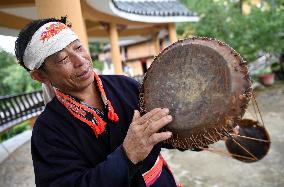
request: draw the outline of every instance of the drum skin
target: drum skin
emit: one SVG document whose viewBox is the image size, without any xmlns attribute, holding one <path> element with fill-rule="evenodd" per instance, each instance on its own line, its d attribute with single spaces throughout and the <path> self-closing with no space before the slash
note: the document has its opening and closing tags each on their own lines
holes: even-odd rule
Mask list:
<svg viewBox="0 0 284 187">
<path fill-rule="evenodd" d="M 268 153 L 270 146 L 270 138 L 268 133 L 264 127 L 259 124 L 259 122 L 248 119 L 244 119 L 238 122 L 238 135 L 240 136 L 234 136 L 234 134 L 226 139 L 225 143 L 226 145 L 227 150 L 232 154 L 234 158 L 240 161 L 249 163 L 254 162 L 255 162 L 261 159 Z M 255 138 L 253 139 L 248 139 L 250 138 Z"/>
<path fill-rule="evenodd" d="M 170 113 L 173 117 L 173 121 L 161 130 L 173 132 L 173 136 L 165 142 L 176 148 L 187 149 L 204 147 L 221 139 L 233 130 L 232 129 L 236 121 L 240 120 L 244 113 L 252 93 L 251 84 L 246 64 L 239 54 L 230 47 L 224 43 L 213 39 L 205 38 L 191 38 L 176 42 L 165 49 L 156 57 L 145 75 L 140 91 L 140 112 L 145 113 L 155 108 L 170 108 Z"/>
</svg>

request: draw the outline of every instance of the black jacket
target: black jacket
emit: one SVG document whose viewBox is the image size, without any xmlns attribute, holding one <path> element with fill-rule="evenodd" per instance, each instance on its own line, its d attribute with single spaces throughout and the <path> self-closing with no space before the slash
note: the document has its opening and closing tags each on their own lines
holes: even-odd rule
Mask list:
<svg viewBox="0 0 284 187">
<path fill-rule="evenodd" d="M 36 185 L 40 187 L 51 186 L 62 186 L 71 187 L 73 186 L 88 187 L 119 187 L 134 186 L 136 187 L 145 186 L 142 174 L 150 169 L 156 160 L 160 150 L 160 146 L 155 146 L 147 158 L 138 165 L 133 165 L 128 159 L 123 151 L 121 145 L 126 135 L 129 125 L 132 120 L 134 109 L 138 109 L 138 82 L 124 76 L 100 76 L 108 99 L 111 101 L 114 108 L 119 117 L 119 122 L 115 123 L 107 121 L 107 126 L 105 132 L 97 138 L 91 128 L 71 115 L 65 107 L 55 98 L 48 104 L 43 112 L 38 118 L 33 130 L 32 141 L 32 155 L 35 175 Z M 173 177 L 166 167 L 164 167 L 161 175 L 152 186 L 171 187 L 176 186 Z"/>
</svg>

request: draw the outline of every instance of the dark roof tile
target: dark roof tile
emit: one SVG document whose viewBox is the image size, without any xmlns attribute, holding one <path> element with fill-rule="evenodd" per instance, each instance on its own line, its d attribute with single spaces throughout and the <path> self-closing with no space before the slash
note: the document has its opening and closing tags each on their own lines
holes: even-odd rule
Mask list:
<svg viewBox="0 0 284 187">
<path fill-rule="evenodd" d="M 190 11 L 182 4 L 177 0 L 171 0 L 151 1 L 142 1 L 144 0 L 138 1 L 132 1 L 112 0 L 113 3 L 115 7 L 121 11 L 122 11 L 139 15 L 154 16 L 196 16 L 195 12 Z"/>
</svg>

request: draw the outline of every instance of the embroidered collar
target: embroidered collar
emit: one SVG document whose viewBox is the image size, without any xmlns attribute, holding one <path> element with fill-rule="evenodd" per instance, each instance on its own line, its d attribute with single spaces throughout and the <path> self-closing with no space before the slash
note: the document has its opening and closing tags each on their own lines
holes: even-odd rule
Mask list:
<svg viewBox="0 0 284 187">
<path fill-rule="evenodd" d="M 71 96 L 63 93 L 59 90 L 55 88 L 55 91 L 57 99 L 64 105 L 73 116 L 88 125 L 94 132 L 96 136 L 97 137 L 105 131 L 106 121 L 91 107 L 77 100 Z M 115 112 L 110 101 L 110 100 L 107 99 L 103 86 L 102 82 L 98 75 L 94 72 L 95 80 L 97 84 L 102 100 L 105 106 L 105 109 L 107 109 L 107 118 L 112 121 L 114 122 L 118 122 L 119 118 L 117 114 Z"/>
</svg>

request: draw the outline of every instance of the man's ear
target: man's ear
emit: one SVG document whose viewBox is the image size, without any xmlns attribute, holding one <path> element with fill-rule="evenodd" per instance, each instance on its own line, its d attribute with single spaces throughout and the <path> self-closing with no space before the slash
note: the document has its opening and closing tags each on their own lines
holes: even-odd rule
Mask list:
<svg viewBox="0 0 284 187">
<path fill-rule="evenodd" d="M 37 70 L 34 70 L 30 71 L 30 75 L 34 81 L 35 80 L 36 80 L 42 83 L 50 83 L 50 82 L 47 76 L 43 71 L 39 70 L 35 69 Z"/>
</svg>

